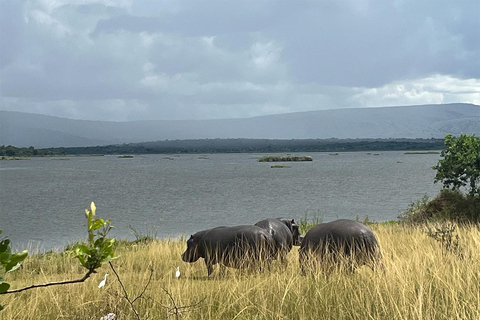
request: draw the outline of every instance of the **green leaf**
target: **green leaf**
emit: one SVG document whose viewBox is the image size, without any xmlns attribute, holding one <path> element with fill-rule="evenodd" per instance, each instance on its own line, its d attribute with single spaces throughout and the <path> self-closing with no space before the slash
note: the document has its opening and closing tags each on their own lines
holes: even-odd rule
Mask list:
<svg viewBox="0 0 480 320">
<path fill-rule="evenodd" d="M 9 243 L 10 245 L 10 241 L 9 239 L 5 239 L 1 241 L 0 242 L 0 253 L 6 252 L 10 252 Z"/>
<path fill-rule="evenodd" d="M 105 223 L 103 219 L 97 219 L 90 225 L 89 229 L 92 230 L 96 230 L 104 226 Z"/>
<path fill-rule="evenodd" d="M 9 287 L 10 289 L 10 284 L 3 282 L 4 283 L 0 283 L 0 293 L 4 293 L 4 292 L 8 291 Z"/>
<path fill-rule="evenodd" d="M 89 255 L 91 250 L 88 246 L 82 244 L 78 244 L 77 246 L 76 244 L 74 251 L 76 255 Z"/>
<path fill-rule="evenodd" d="M 10 258 L 11 254 L 9 253 L 0 253 L 0 265 L 5 266 L 10 260 Z"/>
<path fill-rule="evenodd" d="M 15 270 L 20 267 L 20 262 L 24 260 L 27 256 L 29 251 L 25 250 L 23 252 L 14 254 L 10 257 L 10 261 L 5 265 L 6 272 L 14 271 Z"/>
</svg>

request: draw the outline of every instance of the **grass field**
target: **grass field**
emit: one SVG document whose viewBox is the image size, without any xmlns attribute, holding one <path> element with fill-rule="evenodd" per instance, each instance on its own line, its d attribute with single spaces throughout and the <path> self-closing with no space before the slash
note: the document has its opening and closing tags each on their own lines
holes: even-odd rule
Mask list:
<svg viewBox="0 0 480 320">
<path fill-rule="evenodd" d="M 480 319 L 480 231 L 478 226 L 458 228 L 458 248 L 448 251 L 445 245 L 427 235 L 424 227 L 407 227 L 397 224 L 380 224 L 370 226 L 378 238 L 384 256 L 385 272 L 374 272 L 366 267 L 359 268 L 354 274 L 336 273 L 326 277 L 320 273 L 303 277 L 299 271 L 297 247 L 290 253 L 287 267 L 275 262 L 270 270 L 262 272 L 224 268 L 222 272 L 218 266 L 209 279 L 202 259 L 189 265 L 179 258 L 186 246 L 184 240 L 160 240 L 145 244 L 123 244 L 116 249 L 120 256 L 113 264 L 131 300 L 140 296 L 133 304 L 139 315 L 135 315 L 120 285 L 108 264 L 102 267 L 99 272 L 83 283 L 34 289 L 20 293 L 0 296 L 0 303 L 6 307 L 0 314 L 2 320 L 65 319 L 99 319 L 112 311 L 118 319 L 337 319 Z M 22 268 L 6 276 L 13 289 L 36 283 L 81 278 L 84 272 L 72 255 L 67 252 L 28 256 Z M 109 274 L 105 288 L 97 288 L 105 273 Z M 181 272 L 180 278 L 174 278 L 177 265 Z"/>
</svg>

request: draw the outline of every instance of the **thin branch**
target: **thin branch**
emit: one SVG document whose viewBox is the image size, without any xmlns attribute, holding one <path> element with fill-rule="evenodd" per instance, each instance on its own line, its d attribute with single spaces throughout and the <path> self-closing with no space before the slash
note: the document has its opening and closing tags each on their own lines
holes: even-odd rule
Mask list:
<svg viewBox="0 0 480 320">
<path fill-rule="evenodd" d="M 151 267 L 150 270 L 150 274 L 149 279 L 147 283 L 144 287 L 143 291 L 134 299 L 133 299 L 132 303 L 134 303 L 137 299 L 142 298 L 142 297 L 146 291 L 148 286 L 149 286 L 153 276 L 153 267 Z"/>
<path fill-rule="evenodd" d="M 169 291 L 162 287 L 162 288 L 164 291 L 168 296 L 172 302 L 173 306 L 173 308 L 171 309 L 178 310 L 178 308 L 174 299 L 170 293 Z"/>
<path fill-rule="evenodd" d="M 195 309 L 199 307 L 199 306 L 206 298 L 201 299 L 195 303 L 190 305 L 184 306 L 177 306 L 177 305 L 171 293 L 166 289 L 162 287 L 161 287 L 163 291 L 164 291 L 171 301 L 173 305 L 173 307 L 166 306 L 158 302 L 157 302 L 152 298 L 147 296 L 147 298 L 151 300 L 154 303 L 159 305 L 167 310 L 169 314 L 168 316 L 175 315 L 175 318 L 178 319 L 182 312 L 190 311 Z M 186 310 L 189 309 L 191 310 Z"/>
<path fill-rule="evenodd" d="M 57 285 L 61 285 L 79 283 L 83 282 L 90 277 L 91 274 L 94 273 L 94 269 L 91 269 L 85 274 L 83 278 L 74 280 L 69 280 L 56 282 L 52 282 L 41 284 L 36 284 L 22 288 L 19 289 L 9 290 L 5 292 L 0 293 L 0 295 L 6 294 L 17 293 L 28 290 L 36 288 L 52 286 Z"/>
<path fill-rule="evenodd" d="M 140 316 L 138 312 L 135 308 L 133 303 L 128 296 L 128 294 L 118 274 L 113 266 L 113 265 L 110 260 L 109 263 L 109 264 L 112 270 L 116 276 L 118 281 L 119 282 L 124 293 L 124 298 L 127 300 L 131 307 L 137 318 L 137 319 L 141 320 Z M 138 298 L 137 296 L 134 301 Z"/>
</svg>

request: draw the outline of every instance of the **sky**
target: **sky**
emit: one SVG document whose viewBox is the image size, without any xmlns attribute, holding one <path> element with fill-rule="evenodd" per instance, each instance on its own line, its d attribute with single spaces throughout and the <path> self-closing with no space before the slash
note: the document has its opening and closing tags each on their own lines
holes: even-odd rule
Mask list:
<svg viewBox="0 0 480 320">
<path fill-rule="evenodd" d="M 124 0 L 0 0 L 0 109 L 50 115 L 75 119 L 112 121 L 240 118 L 292 112 L 344 108 L 373 107 L 464 102 L 480 104 L 480 0 L 318 0 L 278 1 Z"/>
</svg>

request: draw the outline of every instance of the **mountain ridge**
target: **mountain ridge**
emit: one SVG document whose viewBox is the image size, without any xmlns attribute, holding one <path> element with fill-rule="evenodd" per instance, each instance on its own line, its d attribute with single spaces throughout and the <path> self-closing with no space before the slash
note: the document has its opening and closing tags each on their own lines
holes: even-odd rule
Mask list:
<svg viewBox="0 0 480 320">
<path fill-rule="evenodd" d="M 248 139 L 318 139 L 337 138 L 341 139 L 370 138 L 442 138 L 448 133 L 456 135 L 461 133 L 480 134 L 480 105 L 457 103 L 451 104 L 363 108 L 333 109 L 260 116 L 249 118 L 240 118 L 205 120 L 148 120 L 121 122 L 70 119 L 44 115 L 0 110 L 0 145 L 12 145 L 22 147 L 33 146 L 37 148 L 60 147 L 78 147 L 142 142 L 162 140 L 247 138 Z"/>
</svg>

